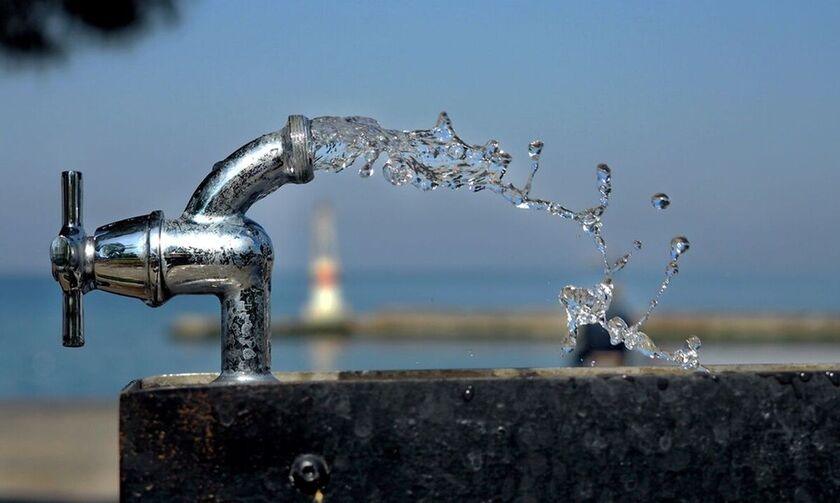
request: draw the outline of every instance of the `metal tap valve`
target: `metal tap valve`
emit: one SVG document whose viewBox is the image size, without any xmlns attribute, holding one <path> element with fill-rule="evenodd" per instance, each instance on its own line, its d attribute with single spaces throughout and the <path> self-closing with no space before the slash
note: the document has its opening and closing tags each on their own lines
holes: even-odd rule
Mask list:
<svg viewBox="0 0 840 503">
<path fill-rule="evenodd" d="M 82 226 L 82 176 L 79 171 L 62 172 L 63 225 L 50 250 L 53 275 L 62 288 L 64 301 L 63 344 L 69 347 L 84 346 L 82 298 L 89 291 L 95 289 L 137 298 L 154 307 L 179 294 L 208 294 L 218 296 L 222 306 L 222 357 L 221 382 L 247 382 L 270 379 L 270 287 L 273 252 L 271 242 L 262 227 L 245 216 L 251 205 L 286 183 L 306 183 L 313 178 L 309 120 L 302 116 L 290 116 L 286 127 L 255 139 L 215 165 L 196 190 L 180 218 L 167 220 L 160 211 L 111 223 L 99 228 L 89 237 Z"/>
</svg>

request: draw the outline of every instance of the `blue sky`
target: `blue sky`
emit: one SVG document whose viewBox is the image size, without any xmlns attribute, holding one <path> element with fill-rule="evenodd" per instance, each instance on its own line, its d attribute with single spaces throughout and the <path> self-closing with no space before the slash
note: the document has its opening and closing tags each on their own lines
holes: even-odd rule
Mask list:
<svg viewBox="0 0 840 503">
<path fill-rule="evenodd" d="M 537 175 L 534 194 L 579 207 L 596 201 L 595 165 L 603 161 L 613 166 L 614 202 L 606 217 L 606 236 L 615 253 L 638 238 L 646 244 L 635 268 L 662 268 L 671 236 L 684 233 L 693 241 L 683 269 L 838 274 L 840 154 L 840 4 L 833 2 L 419 2 L 195 2 L 186 3 L 180 24 L 158 30 L 128 47 L 85 49 L 54 68 L 0 69 L 0 274 L 48 272 L 47 246 L 59 228 L 59 171 L 70 168 L 85 172 L 85 223 L 90 233 L 98 225 L 158 209 L 175 218 L 212 164 L 257 135 L 283 126 L 288 115 L 371 115 L 387 127 L 412 129 L 432 126 L 439 111 L 448 110 L 461 137 L 476 144 L 495 137 L 514 158 L 511 179 L 524 180 L 526 143 L 535 137 L 544 140 L 543 170 Z M 491 194 L 439 191 L 430 194 L 347 173 L 319 175 L 307 186 L 285 187 L 254 207 L 250 215 L 272 235 L 280 268 L 291 269 L 305 265 L 308 239 L 306 214 L 318 200 L 329 199 L 337 208 L 343 260 L 349 268 L 407 268 L 483 266 L 590 267 L 598 256 L 571 223 L 514 209 Z M 654 192 L 667 192 L 674 202 L 667 211 L 654 211 L 648 200 Z"/>
</svg>

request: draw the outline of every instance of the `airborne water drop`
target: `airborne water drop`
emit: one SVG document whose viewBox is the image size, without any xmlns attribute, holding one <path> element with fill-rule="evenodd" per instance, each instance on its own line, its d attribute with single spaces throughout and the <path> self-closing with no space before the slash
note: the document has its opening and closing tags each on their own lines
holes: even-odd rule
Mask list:
<svg viewBox="0 0 840 503">
<path fill-rule="evenodd" d="M 535 140 L 529 143 L 528 150 L 528 155 L 531 160 L 539 160 L 544 143 L 539 140 Z"/>
<path fill-rule="evenodd" d="M 701 344 L 701 340 L 695 335 L 691 335 L 687 340 L 687 345 L 689 349 L 695 351 L 700 348 Z"/>
<path fill-rule="evenodd" d="M 363 178 L 367 178 L 371 176 L 373 172 L 373 164 L 368 162 L 366 162 L 359 170 L 359 176 Z"/>
<path fill-rule="evenodd" d="M 596 169 L 598 179 L 599 183 L 609 183 L 611 180 L 611 169 L 605 164 L 599 164 Z"/>
<path fill-rule="evenodd" d="M 677 236 L 672 239 L 671 244 L 671 256 L 673 260 L 677 260 L 684 253 L 690 248 L 690 244 L 687 238 L 683 236 Z"/>
<path fill-rule="evenodd" d="M 671 202 L 669 196 L 663 193 L 655 193 L 651 198 L 651 203 L 654 208 L 661 210 L 663 210 L 669 207 Z"/>
</svg>

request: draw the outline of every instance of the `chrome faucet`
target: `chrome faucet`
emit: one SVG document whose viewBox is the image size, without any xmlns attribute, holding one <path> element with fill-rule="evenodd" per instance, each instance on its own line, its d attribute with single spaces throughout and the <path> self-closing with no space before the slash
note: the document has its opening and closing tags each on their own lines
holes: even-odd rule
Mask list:
<svg viewBox="0 0 840 503">
<path fill-rule="evenodd" d="M 305 184 L 313 178 L 312 155 L 310 148 L 310 121 L 302 116 L 290 116 L 285 128 L 257 138 L 216 164 L 194 193 L 182 216 L 168 221 L 161 211 L 108 224 L 97 229 L 93 236 L 87 236 L 82 225 L 82 173 L 75 171 L 62 172 L 63 226 L 52 243 L 50 253 L 53 275 L 63 290 L 63 344 L 68 347 L 84 346 L 82 296 L 95 289 L 141 299 L 154 308 L 178 294 L 213 294 L 221 300 L 222 363 L 218 382 L 241 382 L 273 380 L 270 370 L 270 288 L 273 253 L 271 241 L 262 227 L 244 215 L 252 205 L 285 183 Z"/>
</svg>

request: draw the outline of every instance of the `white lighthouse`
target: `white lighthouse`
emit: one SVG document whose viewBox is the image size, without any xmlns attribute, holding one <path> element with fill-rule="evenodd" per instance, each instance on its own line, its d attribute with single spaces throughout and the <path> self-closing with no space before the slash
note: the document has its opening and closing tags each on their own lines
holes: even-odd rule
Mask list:
<svg viewBox="0 0 840 503">
<path fill-rule="evenodd" d="M 314 212 L 311 251 L 312 256 L 310 264 L 310 297 L 303 313 L 304 320 L 314 323 L 331 323 L 343 320 L 348 313 L 342 295 L 340 281 L 340 267 L 338 255 L 337 238 L 332 208 L 329 204 L 321 203 Z"/>
</svg>

